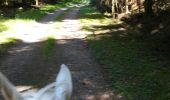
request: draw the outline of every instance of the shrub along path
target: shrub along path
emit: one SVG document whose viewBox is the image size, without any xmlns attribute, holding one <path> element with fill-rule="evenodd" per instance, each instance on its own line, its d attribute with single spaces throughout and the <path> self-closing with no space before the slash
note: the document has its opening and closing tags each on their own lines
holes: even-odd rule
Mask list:
<svg viewBox="0 0 170 100">
<path fill-rule="evenodd" d="M 52 54 L 48 59 L 44 57 L 43 50 L 44 41 L 28 42 L 30 43 L 24 42 L 20 43 L 15 47 L 10 50 L 8 55 L 5 58 L 1 59 L 0 65 L 0 69 L 20 90 L 27 89 L 35 90 L 40 88 L 45 85 L 54 81 L 58 71 L 60 65 L 64 63 L 64 64 L 68 65 L 72 73 L 74 89 L 73 93 L 72 100 L 121 100 L 121 97 L 113 93 L 110 88 L 102 72 L 101 66 L 95 61 L 90 53 L 89 49 L 87 47 L 86 43 L 83 39 L 86 35 L 80 31 L 80 23 L 76 16 L 80 8 L 75 8 L 70 10 L 63 19 L 60 23 L 60 29 L 55 31 L 54 27 L 55 28 L 54 24 L 51 24 L 59 13 L 63 12 L 61 11 L 55 12 L 55 14 L 50 14 L 45 17 L 40 23 L 45 25 L 45 27 L 42 25 L 34 27 L 34 30 L 31 31 L 35 32 L 41 30 L 47 31 L 48 30 L 54 30 L 49 32 L 54 32 L 57 36 L 55 41 L 56 45 L 53 47 Z M 29 31 L 30 30 L 26 30 L 22 33 Z M 41 38 L 35 37 L 39 40 Z M 29 38 L 29 34 L 27 34 Z"/>
</svg>

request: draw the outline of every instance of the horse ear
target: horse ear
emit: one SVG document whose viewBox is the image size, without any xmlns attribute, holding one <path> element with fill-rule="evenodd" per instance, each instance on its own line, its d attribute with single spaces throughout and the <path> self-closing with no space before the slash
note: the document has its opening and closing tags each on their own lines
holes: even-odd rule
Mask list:
<svg viewBox="0 0 170 100">
<path fill-rule="evenodd" d="M 12 85 L 4 75 L 0 72 L 0 87 L 3 97 L 4 95 L 5 100 L 23 100 L 20 94 L 18 93 L 20 92 L 17 92 L 16 88 Z"/>
<path fill-rule="evenodd" d="M 56 100 L 58 99 L 63 100 L 69 100 L 71 96 L 72 92 L 72 86 L 73 88 L 72 83 L 71 72 L 70 71 L 66 65 L 62 64 L 58 75 L 56 79 L 56 86 L 55 90 Z"/>
</svg>

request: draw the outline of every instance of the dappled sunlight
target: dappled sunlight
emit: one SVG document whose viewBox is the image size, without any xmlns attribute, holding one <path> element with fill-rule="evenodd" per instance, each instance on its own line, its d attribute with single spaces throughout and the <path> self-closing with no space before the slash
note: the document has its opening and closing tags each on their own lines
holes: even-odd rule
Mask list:
<svg viewBox="0 0 170 100">
<path fill-rule="evenodd" d="M 24 47 L 17 49 L 8 51 L 10 52 L 8 53 L 18 53 L 22 52 L 31 51 L 33 50 L 33 47 L 29 46 L 24 46 Z"/>
<path fill-rule="evenodd" d="M 15 42 L 15 39 L 6 35 L 2 36 L 0 36 L 0 44 L 3 44 L 11 42 Z"/>
<path fill-rule="evenodd" d="M 65 5 L 68 7 L 81 7 L 86 5 L 84 4 L 77 4 L 69 3 Z"/>
<path fill-rule="evenodd" d="M 169 52 L 169 35 L 168 28 L 169 28 L 168 24 L 169 20 L 163 20 L 170 17 L 169 16 L 164 18 L 159 17 L 155 18 L 151 18 L 146 20 L 146 17 L 142 17 L 134 16 L 121 21 L 117 20 L 119 22 L 112 22 L 110 25 L 109 22 L 104 25 L 100 18 L 96 19 L 87 19 L 82 15 L 81 17 L 82 23 L 86 23 L 82 28 L 82 30 L 87 31 L 93 33 L 87 37 L 88 42 L 90 48 L 94 54 L 96 58 L 102 65 L 106 66 L 105 68 L 110 74 L 112 79 L 111 83 L 113 87 L 118 94 L 117 98 L 127 97 L 125 98 L 130 99 L 138 100 L 140 96 L 142 100 L 147 98 L 150 99 L 156 98 L 161 99 L 167 99 L 169 92 L 169 87 L 168 83 L 169 79 L 169 57 L 170 59 Z M 101 100 L 99 99 L 95 99 L 96 95 L 87 95 L 87 98 L 91 100 Z M 97 19 L 99 23 L 95 23 L 96 21 Z M 167 27 L 165 31 L 165 27 Z M 88 10 L 87 14 L 88 16 Z M 162 91 L 162 93 L 159 92 Z M 113 100 L 115 99 L 110 99 Z"/>
<path fill-rule="evenodd" d="M 91 65 L 86 66 L 87 68 L 82 67 L 80 66 L 79 65 L 80 64 L 75 64 L 74 66 L 77 68 L 76 71 L 72 71 L 73 79 L 73 83 L 75 83 L 73 87 L 74 87 L 75 91 L 75 96 L 77 92 L 80 92 L 76 90 L 82 89 L 83 90 L 79 90 L 83 93 L 78 93 L 81 99 L 82 98 L 84 100 L 123 100 L 123 96 L 119 94 L 116 93 L 110 89 L 106 87 L 101 85 L 103 78 L 102 80 L 102 76 L 94 76 L 98 73 L 92 71 L 94 70 Z M 88 76 L 87 74 L 86 70 L 87 72 L 88 70 Z M 73 94 L 73 99 L 74 97 L 74 92 Z M 78 69 L 78 65 L 80 67 Z M 79 85 L 78 87 L 76 86 Z M 72 66 L 73 68 L 73 64 Z M 81 71 L 80 68 L 81 67 L 81 68 Z M 82 78 L 79 78 L 80 77 Z"/>
<path fill-rule="evenodd" d="M 90 1 L 88 0 L 82 0 L 80 1 L 74 1 L 69 3 L 69 2 L 65 5 L 68 7 L 82 7 L 88 5 L 89 5 Z"/>
<path fill-rule="evenodd" d="M 87 50 L 88 46 L 85 40 L 86 36 L 94 33 L 86 32 L 81 30 L 81 26 L 80 19 L 77 19 L 76 15 L 80 9 L 78 8 L 73 9 L 75 10 L 71 10 L 65 15 L 63 20 L 59 21 L 54 21 L 57 14 L 68 9 L 64 9 L 60 12 L 48 13 L 50 17 L 46 17 L 41 21 L 38 22 L 34 21 L 22 22 L 22 21 L 11 24 L 12 30 L 4 31 L 11 37 L 15 37 L 16 39 L 21 41 L 21 44 L 9 50 L 10 55 L 12 55 L 7 62 L 11 62 L 9 63 L 3 62 L 2 65 L 7 66 L 13 66 L 8 69 L 3 68 L 3 71 L 7 73 L 7 70 L 11 70 L 11 73 L 8 74 L 17 86 L 17 90 L 24 93 L 33 93 L 39 89 L 43 85 L 50 82 L 56 75 L 56 71 L 57 67 L 56 66 L 62 63 L 69 64 L 73 79 L 73 85 L 74 91 L 73 96 L 87 100 L 102 100 L 119 99 L 121 100 L 122 96 L 114 93 L 110 87 L 105 80 L 104 76 L 100 71 L 100 67 L 91 55 L 89 51 Z M 105 22 L 103 19 L 99 21 L 94 19 L 94 21 L 89 22 L 95 25 L 102 22 L 106 23 L 110 21 Z M 125 31 L 127 30 L 119 28 L 115 31 Z M 98 28 L 101 30 L 109 31 L 101 28 L 101 24 Z M 47 59 L 43 56 L 48 56 Z M 13 78 L 19 76 L 17 79 Z M 98 15 L 95 12 L 94 15 Z M 36 70 L 40 68 L 42 70 Z M 82 5 L 75 6 L 78 7 Z M 95 28 L 97 27 L 92 27 Z"/>
<path fill-rule="evenodd" d="M 105 16 L 96 11 L 96 9 L 91 7 L 85 6 L 86 7 L 82 7 L 82 9 L 80 11 L 79 18 L 81 22 L 82 27 L 81 28 L 82 31 L 89 35 L 90 34 L 94 34 L 92 35 L 98 34 L 109 33 L 113 32 L 126 31 L 125 27 L 124 29 L 120 27 L 117 27 L 119 23 L 120 24 L 124 23 L 121 21 L 114 20 L 110 18 L 106 18 L 109 16 Z"/>
<path fill-rule="evenodd" d="M 123 96 L 122 96 L 118 94 L 114 94 L 114 92 L 106 89 L 107 90 L 103 90 L 102 87 L 97 87 L 97 86 L 93 79 L 87 78 L 83 78 L 85 79 L 82 79 L 81 83 L 85 86 L 83 87 L 90 88 L 101 88 L 101 90 L 95 93 L 95 94 L 90 92 L 90 91 L 83 95 L 81 95 L 83 99 L 84 98 L 86 100 L 109 100 L 114 99 L 119 100 L 123 99 Z"/>
<path fill-rule="evenodd" d="M 85 79 L 84 78 L 82 82 L 86 85 L 89 85 L 93 87 L 94 87 L 92 81 L 90 79 L 86 78 Z"/>
<path fill-rule="evenodd" d="M 123 97 L 120 95 L 116 95 L 111 92 L 107 91 L 109 92 L 100 92 L 95 95 L 85 95 L 85 100 L 123 100 Z"/>
<path fill-rule="evenodd" d="M 79 39 L 84 38 L 86 37 L 86 34 L 79 29 L 81 29 L 80 22 L 78 19 L 71 18 L 69 19 L 62 20 L 61 25 L 61 26 L 58 31 L 57 39 L 66 39 L 81 38 Z"/>
<path fill-rule="evenodd" d="M 53 25 L 51 24 L 44 24 L 31 21 L 30 22 L 26 22 L 26 23 L 22 21 L 18 21 L 15 23 L 11 23 L 14 24 L 10 26 L 9 24 L 12 22 L 7 23 L 11 29 L 7 31 L 5 31 L 1 34 L 7 34 L 4 36 L 8 37 L 12 37 L 16 39 L 20 40 L 24 42 L 32 43 L 33 42 L 37 42 L 41 41 L 45 39 L 49 36 L 57 32 L 55 31 L 57 30 L 55 30 Z M 6 38 L 4 37 L 0 36 L 2 37 L 0 38 Z"/>
<path fill-rule="evenodd" d="M 9 30 L 2 32 L 7 35 L 6 36 L 0 37 L 5 39 L 8 37 L 12 37 L 18 40 L 20 40 L 27 43 L 31 43 L 43 41 L 47 39 L 47 37 L 52 36 L 57 39 L 71 38 L 85 38 L 85 34 L 81 32 L 80 31 L 79 20 L 69 17 L 69 19 L 62 20 L 62 22 L 53 21 L 58 14 L 59 13 L 67 10 L 69 8 L 63 8 L 58 11 L 56 9 L 56 11 L 52 13 L 53 12 L 46 12 L 48 13 L 48 17 L 50 16 L 50 18 L 46 18 L 45 16 L 42 20 L 43 21 L 38 22 L 31 20 L 23 20 L 19 19 L 13 20 L 9 20 L 5 22 L 5 25 L 9 27 Z"/>
<path fill-rule="evenodd" d="M 56 38 L 56 34 L 59 32 L 55 30 L 59 29 L 58 28 L 58 25 L 56 28 L 56 23 L 61 24 L 60 22 L 56 22 L 54 21 L 57 15 L 58 15 L 64 11 L 68 9 L 69 8 L 62 8 L 59 10 L 54 11 L 56 12 L 52 12 L 50 11 L 46 12 L 47 14 L 41 21 L 37 22 L 36 21 L 29 18 L 27 19 L 25 15 L 23 13 L 23 19 L 19 17 L 16 17 L 18 18 L 14 20 L 12 19 L 6 20 L 2 23 L 6 26 L 8 26 L 9 30 L 3 31 L 0 38 L 1 38 L 1 40 L 5 41 L 8 39 L 6 38 L 11 38 L 11 37 L 24 42 L 29 43 L 38 42 L 43 41 L 47 39 L 47 37 L 52 36 L 55 38 Z M 53 9 L 56 7 L 48 5 L 50 6 L 47 6 L 40 9 L 42 10 L 48 10 Z M 5 34 L 5 36 L 2 36 L 2 34 Z M 33 17 L 36 17 L 34 14 L 33 15 Z M 31 10 L 30 13 L 32 12 Z"/>
<path fill-rule="evenodd" d="M 95 35 L 102 35 L 106 34 L 106 35 L 110 33 L 110 35 L 119 35 L 120 37 L 124 37 L 128 36 L 128 32 L 126 28 L 122 26 L 124 25 L 120 24 L 111 24 L 107 25 L 103 24 L 97 24 L 93 25 L 94 24 L 87 26 L 83 26 L 82 29 L 87 35 L 92 35 L 90 34 Z"/>
<path fill-rule="evenodd" d="M 58 39 L 58 44 L 63 45 L 61 44 L 66 44 L 67 42 L 67 40 L 63 40 L 65 39 L 61 40 L 63 39 L 59 40 Z"/>
<path fill-rule="evenodd" d="M 34 25 L 36 26 L 25 26 L 27 27 L 24 26 L 20 26 L 20 30 L 19 28 L 16 33 L 12 34 L 11 35 L 18 39 L 22 40 L 24 42 L 37 42 L 42 41 L 40 40 L 44 38 L 42 37 L 46 37 L 45 36 L 48 32 L 47 26 L 43 25 L 37 25 L 39 26 Z"/>
<path fill-rule="evenodd" d="M 47 12 L 48 16 L 49 15 L 55 14 L 52 12 Z"/>
</svg>

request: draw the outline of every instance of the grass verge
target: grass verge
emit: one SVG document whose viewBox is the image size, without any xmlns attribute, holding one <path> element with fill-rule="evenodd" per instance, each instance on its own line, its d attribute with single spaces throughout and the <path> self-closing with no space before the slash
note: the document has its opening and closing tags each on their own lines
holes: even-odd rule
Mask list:
<svg viewBox="0 0 170 100">
<path fill-rule="evenodd" d="M 68 9 L 67 9 L 57 16 L 55 20 L 58 21 L 62 21 L 63 20 L 65 15 L 72 9 L 70 8 Z"/>
<path fill-rule="evenodd" d="M 48 37 L 48 38 L 45 42 L 43 49 L 43 54 L 45 58 L 45 59 L 49 59 L 53 53 L 53 51 L 55 47 L 55 45 L 56 39 L 52 37 Z"/>
<path fill-rule="evenodd" d="M 66 6 L 64 2 L 63 4 L 50 5 L 46 5 L 42 7 L 41 7 L 38 9 L 31 9 L 24 12 L 19 13 L 16 17 L 16 19 L 32 20 L 39 21 L 42 17 L 48 13 L 60 8 L 65 7 Z"/>
<path fill-rule="evenodd" d="M 0 24 L 0 32 L 2 32 L 8 30 L 8 27 L 3 24 Z"/>
<path fill-rule="evenodd" d="M 15 41 L 16 43 L 16 39 L 12 38 L 4 38 L 6 39 L 1 39 L 0 42 L 0 57 L 4 54 L 5 54 L 9 47 L 10 48 L 13 44 Z"/>
<path fill-rule="evenodd" d="M 90 47 L 96 58 L 104 67 L 110 74 L 109 74 L 112 80 L 112 84 L 114 91 L 115 91 L 124 97 L 128 100 L 170 100 L 170 84 L 169 86 L 170 80 L 170 58 L 168 50 L 168 45 L 169 41 L 168 37 L 164 38 L 157 35 L 151 37 L 143 38 L 140 37 L 140 33 L 132 32 L 134 31 L 129 31 L 124 23 L 115 23 L 114 21 L 107 19 L 96 11 L 95 8 L 89 7 L 83 7 L 80 11 L 79 17 L 81 20 L 83 26 L 82 30 L 92 33 L 86 37 Z"/>
</svg>

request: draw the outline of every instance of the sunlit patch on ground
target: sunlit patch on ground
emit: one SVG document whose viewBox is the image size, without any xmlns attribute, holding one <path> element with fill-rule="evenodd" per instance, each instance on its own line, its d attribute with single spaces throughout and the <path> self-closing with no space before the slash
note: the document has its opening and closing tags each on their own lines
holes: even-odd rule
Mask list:
<svg viewBox="0 0 170 100">
<path fill-rule="evenodd" d="M 35 43 L 33 42 L 37 42 L 44 41 L 44 39 L 48 39 L 49 36 L 52 36 L 52 39 L 49 39 L 46 43 L 43 53 L 48 56 L 53 49 L 53 43 L 56 43 L 56 39 L 59 41 L 57 46 L 64 46 L 64 50 L 60 51 L 60 49 L 56 50 L 55 52 L 63 53 L 65 55 L 62 55 L 68 59 L 63 59 L 59 55 L 59 59 L 55 59 L 55 60 L 59 60 L 60 59 L 64 61 L 69 61 L 68 64 L 72 64 L 73 63 L 78 67 L 73 69 L 78 71 L 73 72 L 73 79 L 75 80 L 79 80 L 77 84 L 80 85 L 76 91 L 80 92 L 79 93 L 74 95 L 78 98 L 83 98 L 88 100 L 103 99 L 109 99 L 113 95 L 111 91 L 109 89 L 108 91 L 108 86 L 105 82 L 101 74 L 97 72 L 96 74 L 97 69 L 98 71 L 98 66 L 93 62 L 92 58 L 88 57 L 88 51 L 85 50 L 84 45 L 84 41 L 82 41 L 86 36 L 88 34 L 81 31 L 80 22 L 75 16 L 78 12 L 78 9 L 74 9 L 68 13 L 69 14 L 63 17 L 66 19 L 56 23 L 62 24 L 57 28 L 55 21 L 47 21 L 44 23 L 31 22 L 23 23 L 17 23 L 12 25 L 14 30 L 10 31 L 5 31 L 8 32 L 10 37 L 11 36 L 16 37 L 16 39 L 20 40 L 26 43 L 26 45 L 32 45 L 30 46 L 22 46 L 13 50 L 15 52 L 9 52 L 12 53 L 17 53 L 25 55 L 28 54 L 27 57 L 20 56 L 22 60 L 23 61 L 19 62 L 20 66 L 27 65 L 28 61 L 23 59 L 27 59 L 29 60 L 29 56 L 31 56 L 31 61 L 31 65 L 34 59 L 32 56 L 39 56 L 34 60 L 37 60 L 35 64 L 36 65 L 30 66 L 35 70 L 44 66 L 44 59 L 40 62 L 38 62 L 39 59 L 44 57 L 38 55 L 42 55 L 41 54 L 37 54 L 36 50 L 38 51 L 44 48 L 36 48 L 35 50 L 34 46 L 38 46 L 39 45 L 34 45 Z M 24 91 L 35 89 L 36 90 L 38 89 L 31 87 L 33 86 L 22 86 L 22 85 L 17 87 L 19 90 Z M 37 72 L 39 71 L 33 73 L 33 75 L 38 77 Z M 93 67 L 96 67 L 96 70 L 89 73 L 92 70 L 94 70 Z M 29 72 L 28 76 L 29 76 L 32 71 L 25 70 Z M 38 74 L 43 72 L 43 74 L 44 74 L 45 69 L 44 71 L 38 73 Z M 14 69 L 18 71 L 19 68 Z M 39 79 L 41 78 L 44 76 L 40 76 Z M 84 86 L 85 90 L 82 89 Z M 50 15 L 53 14 L 52 12 Z M 18 61 L 20 60 L 15 60 Z M 47 68 L 48 69 L 51 67 Z M 85 70 L 82 69 L 84 68 Z M 85 76 L 87 77 L 82 77 Z M 75 99 L 78 100 L 80 99 Z M 40 63 L 40 67 L 39 66 Z"/>
<path fill-rule="evenodd" d="M 44 39 L 48 37 L 48 36 L 56 33 L 56 31 L 53 26 L 52 24 L 45 24 L 34 22 L 29 22 L 25 23 L 21 21 L 20 21 L 16 23 L 12 25 L 11 24 L 11 29 L 7 31 L 5 31 L 2 33 L 0 34 L 7 34 L 4 36 L 8 37 L 12 37 L 18 39 L 16 40 L 20 40 L 24 42 L 28 42 L 29 43 L 42 41 Z M 4 37 L 0 36 L 2 37 L 0 38 L 6 38 Z M 7 24 L 9 24 L 8 22 Z"/>
<path fill-rule="evenodd" d="M 107 91 L 109 92 L 99 92 L 98 94 L 94 95 L 87 95 L 85 96 L 85 100 L 123 100 L 123 97 L 120 95 L 116 95 L 111 92 Z"/>
<path fill-rule="evenodd" d="M 61 24 L 61 28 L 59 29 L 59 33 L 60 35 L 58 37 L 59 39 L 63 39 L 68 38 L 66 39 L 71 38 L 69 39 L 74 38 L 85 38 L 86 35 L 82 32 L 80 30 L 80 25 L 79 20 L 71 19 L 65 19 L 67 20 L 63 20 Z M 68 36 L 70 37 L 67 37 Z"/>
<path fill-rule="evenodd" d="M 51 5 L 46 5 L 42 7 L 39 9 L 31 9 L 27 11 L 19 13 L 16 14 L 15 19 L 11 19 L 5 18 L 0 16 L 0 22 L 1 20 L 0 27 L 0 32 L 2 32 L 4 33 L 1 34 L 4 34 L 7 36 L 5 37 L 0 34 L 1 40 L 3 39 L 4 40 L 10 37 L 18 39 L 24 42 L 37 42 L 41 40 L 41 38 L 45 37 L 46 35 L 44 37 L 44 33 L 47 34 L 49 30 L 49 27 L 47 27 L 41 23 L 34 22 L 36 21 L 40 21 L 43 16 L 45 16 L 45 14 L 54 16 L 53 15 L 57 12 L 56 11 L 60 9 L 61 10 L 66 10 L 66 8 L 62 8 L 67 6 L 67 3 L 61 3 L 63 4 Z M 47 22 L 49 23 L 47 24 L 54 23 L 54 21 L 52 20 Z M 50 32 L 54 32 L 52 31 L 50 30 Z M 54 11 L 55 9 L 55 12 L 51 12 Z M 54 33 L 49 33 L 52 34 Z"/>
</svg>

